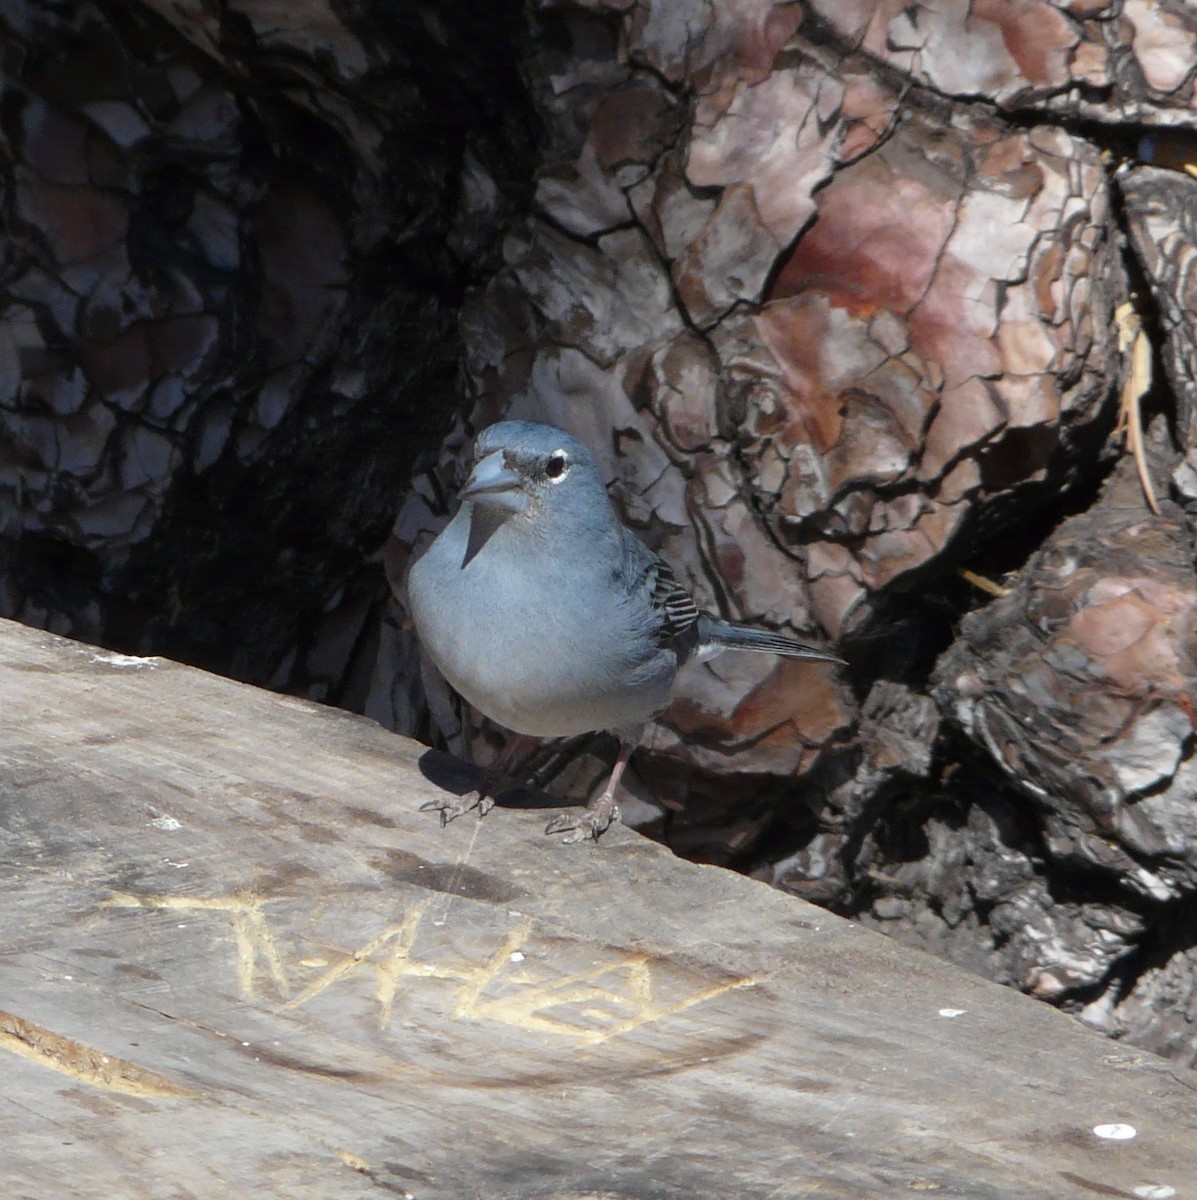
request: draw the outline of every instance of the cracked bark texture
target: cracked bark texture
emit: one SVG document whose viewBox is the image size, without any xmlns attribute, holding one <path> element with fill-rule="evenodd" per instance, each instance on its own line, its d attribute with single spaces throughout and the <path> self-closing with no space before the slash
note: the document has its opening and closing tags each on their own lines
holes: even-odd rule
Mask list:
<svg viewBox="0 0 1197 1200">
<path fill-rule="evenodd" d="M 873 630 L 876 604 L 969 553 L 970 534 L 1043 489 L 1065 486 L 1109 423 L 1116 345 L 1111 316 L 1124 284 L 1109 225 L 1109 189 L 1097 150 L 1055 126 L 1023 133 L 977 111 L 904 98 L 858 60 L 803 39 L 801 5 L 550 8 L 571 52 L 530 64 L 551 137 L 529 219 L 506 239 L 504 268 L 464 315 L 473 409 L 446 449 L 436 486 L 418 487 L 399 520 L 393 557 L 396 578 L 418 537 L 437 525 L 466 433 L 503 413 L 563 423 L 597 448 L 627 520 L 676 567 L 704 605 L 736 617 L 848 638 Z M 658 728 L 655 749 L 703 772 L 736 755 L 740 770 L 780 781 L 805 772 L 821 753 L 847 745 L 857 705 L 823 668 L 728 657 L 701 673 Z"/>
<path fill-rule="evenodd" d="M 838 643 L 851 669 L 729 655 L 690 671 L 627 774 L 629 818 L 688 856 L 729 863 L 1078 1012 L 1104 1029 L 1192 1062 L 1197 1056 L 1190 624 L 1197 451 L 1193 451 L 1192 182 L 1179 172 L 1192 143 L 1197 20 L 1173 0 L 1006 0 L 925 6 L 878 0 L 570 0 L 522 5 L 248 0 L 11 2 L 0 15 L 5 54 L 0 126 L 5 231 L 0 330 L 0 613 L 134 651 L 155 651 L 366 710 L 387 724 L 485 760 L 504 740 L 423 670 L 401 606 L 406 565 L 445 520 L 472 433 L 505 415 L 553 420 L 596 450 L 619 510 L 710 610 Z M 1110 438 L 1125 370 L 1114 315 L 1133 279 L 1165 375 L 1152 394 L 1151 472 L 1172 498 L 1151 521 Z M 987 604 L 956 572 L 1013 573 L 1013 594 Z M 598 742 L 554 786 L 581 795 L 602 770 Z M 385 622 L 377 550 L 404 496 L 382 558 L 400 601 Z M 1158 166 L 1116 167 L 1141 141 Z"/>
<path fill-rule="evenodd" d="M 1034 994 L 1063 1001 L 1109 1032 L 1130 1035 L 1193 1061 L 1197 1056 L 1191 1025 L 1195 998 L 1190 921 L 1183 918 L 1197 889 L 1197 761 L 1194 756 L 1192 688 L 1197 677 L 1197 590 L 1193 583 L 1192 527 L 1179 505 L 1166 501 L 1161 518 L 1146 515 L 1134 469 L 1124 461 L 1092 507 L 1062 524 L 1020 572 L 1012 593 L 965 618 L 961 637 L 936 667 L 932 693 L 958 729 L 981 748 L 1023 800 L 1004 815 L 994 806 L 994 777 L 976 789 L 985 799 L 969 803 L 967 790 L 957 793 L 953 814 L 928 816 L 931 839 L 973 821 L 987 832 L 981 843 L 950 852 L 938 879 L 926 890 L 941 902 L 938 913 L 922 912 L 923 936 L 977 942 L 976 928 L 959 929 L 962 913 L 990 909 L 988 937 L 1005 938 L 1001 974 Z M 867 858 L 908 892 L 911 871 L 927 884 L 926 871 L 872 846 Z M 1176 458 L 1156 421 L 1152 460 L 1158 466 Z M 895 915 L 889 900 L 874 915 Z"/>
<path fill-rule="evenodd" d="M 911 5 L 898 0 L 811 0 L 810 7 L 828 31 L 909 81 L 960 100 L 981 100 L 1005 112 L 1191 128 L 1194 84 L 1197 79 L 1197 14 L 1182 0 L 979 0 L 972 4 Z"/>
<path fill-rule="evenodd" d="M 0 166 L 5 234 L 0 302 L 0 486 L 3 571 L 0 613 L 130 651 L 162 652 L 258 682 L 361 704 L 383 595 L 378 570 L 363 561 L 382 544 L 414 455 L 441 431 L 455 392 L 457 311 L 463 291 L 490 270 L 507 190 L 518 192 L 533 133 L 511 43 L 522 34 L 517 8 L 500 3 L 443 13 L 437 4 L 359 4 L 342 13 L 324 0 L 198 4 L 12 0 L 0 13 L 4 58 Z"/>
</svg>

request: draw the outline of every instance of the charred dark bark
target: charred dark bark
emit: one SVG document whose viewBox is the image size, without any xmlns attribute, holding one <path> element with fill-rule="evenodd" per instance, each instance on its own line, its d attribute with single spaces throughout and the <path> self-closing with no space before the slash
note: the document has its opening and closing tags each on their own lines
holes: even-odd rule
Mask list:
<svg viewBox="0 0 1197 1200">
<path fill-rule="evenodd" d="M 348 652 L 379 619 L 380 573 L 362 564 L 382 544 L 416 455 L 442 434 L 456 405 L 459 357 L 458 314 L 465 293 L 494 273 L 504 216 L 526 191 L 536 124 L 519 73 L 526 28 L 518 5 L 362 4 L 342 14 L 323 2 L 295 6 L 45 3 L 28 0 L 0 13 L 8 67 L 3 104 L 6 248 L 3 496 L 8 614 L 134 651 L 165 653 L 248 679 L 345 696 Z"/>
</svg>

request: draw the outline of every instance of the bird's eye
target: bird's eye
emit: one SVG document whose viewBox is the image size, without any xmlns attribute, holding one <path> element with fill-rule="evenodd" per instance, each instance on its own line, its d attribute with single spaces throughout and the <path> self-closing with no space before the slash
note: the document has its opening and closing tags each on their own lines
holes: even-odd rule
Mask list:
<svg viewBox="0 0 1197 1200">
<path fill-rule="evenodd" d="M 545 466 L 545 473 L 550 480 L 559 481 L 565 476 L 569 468 L 569 461 L 565 452 L 560 450 L 550 455 Z"/>
</svg>

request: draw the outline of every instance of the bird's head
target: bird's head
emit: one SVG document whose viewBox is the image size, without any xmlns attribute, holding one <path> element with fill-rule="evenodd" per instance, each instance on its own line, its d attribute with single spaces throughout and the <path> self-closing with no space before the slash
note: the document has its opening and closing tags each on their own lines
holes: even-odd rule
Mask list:
<svg viewBox="0 0 1197 1200">
<path fill-rule="evenodd" d="M 460 498 L 500 513 L 535 517 L 547 512 L 562 511 L 600 499 L 605 511 L 608 507 L 605 488 L 595 460 L 584 444 L 561 429 L 546 424 L 523 421 L 505 421 L 484 429 L 475 442 L 473 468 L 459 494 Z"/>
</svg>

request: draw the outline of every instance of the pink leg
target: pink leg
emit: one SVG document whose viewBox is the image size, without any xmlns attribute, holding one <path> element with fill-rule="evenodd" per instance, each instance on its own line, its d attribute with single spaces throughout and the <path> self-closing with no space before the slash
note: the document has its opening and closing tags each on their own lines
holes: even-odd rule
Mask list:
<svg viewBox="0 0 1197 1200">
<path fill-rule="evenodd" d="M 511 768 L 534 749 L 541 744 L 541 739 L 522 734 L 514 734 L 504 746 L 492 765 L 486 769 L 487 782 L 499 784 L 508 779 Z"/>
<path fill-rule="evenodd" d="M 615 798 L 615 792 L 630 757 L 639 742 L 621 739 L 618 754 L 605 790 L 599 795 L 591 799 L 583 813 L 563 813 L 552 819 L 546 827 L 546 834 L 566 833 L 562 844 L 570 844 L 589 838 L 597 840 L 612 822 L 619 819 L 620 811 Z"/>
</svg>

